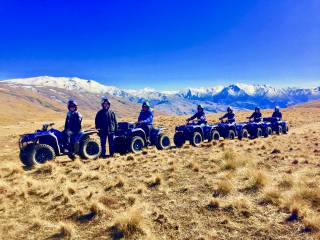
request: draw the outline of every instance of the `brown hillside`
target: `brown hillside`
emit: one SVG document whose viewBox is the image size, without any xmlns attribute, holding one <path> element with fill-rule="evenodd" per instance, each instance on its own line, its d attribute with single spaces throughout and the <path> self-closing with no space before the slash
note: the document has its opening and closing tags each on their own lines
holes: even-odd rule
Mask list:
<svg viewBox="0 0 320 240">
<path fill-rule="evenodd" d="M 100 101 L 101 95 L 86 93 L 80 93 L 76 94 L 62 89 L 46 88 L 42 87 L 36 88 L 27 88 L 17 85 L 12 85 L 0 82 L 0 123 L 13 123 L 12 120 L 17 122 L 22 121 L 43 121 L 41 120 L 53 121 L 59 119 L 64 118 L 66 110 L 66 103 L 70 98 L 77 100 L 79 107 L 79 111 L 88 119 L 92 119 L 97 111 L 100 107 Z M 135 116 L 139 111 L 140 105 L 126 101 L 116 97 L 108 96 L 112 105 L 112 109 L 121 117 Z"/>
<path fill-rule="evenodd" d="M 299 108 L 284 109 L 284 118 L 290 122 L 290 134 L 252 140 L 228 140 L 212 143 L 204 143 L 200 149 L 187 145 L 180 149 L 173 147 L 167 151 L 160 151 L 150 148 L 137 155 L 117 156 L 113 159 L 89 161 L 71 161 L 66 157 L 59 157 L 55 161 L 29 170 L 22 168 L 18 158 L 17 135 L 23 132 L 33 131 L 43 120 L 25 125 L 13 126 L 9 123 L 0 125 L 0 143 L 2 147 L 0 154 L 0 236 L 4 239 L 116 239 L 123 235 L 126 239 L 274 239 L 320 239 L 320 233 L 320 137 L 320 108 Z M 166 127 L 172 137 L 175 124 L 183 124 L 185 117 L 160 116 L 155 123 Z M 220 114 L 211 114 L 208 120 L 215 121 Z M 247 116 L 249 112 L 240 112 L 240 118 Z M 60 121 L 56 125 L 60 128 L 64 122 Z M 86 126 L 92 125 L 92 121 L 87 121 Z M 271 111 L 264 111 L 266 116 Z"/>
</svg>

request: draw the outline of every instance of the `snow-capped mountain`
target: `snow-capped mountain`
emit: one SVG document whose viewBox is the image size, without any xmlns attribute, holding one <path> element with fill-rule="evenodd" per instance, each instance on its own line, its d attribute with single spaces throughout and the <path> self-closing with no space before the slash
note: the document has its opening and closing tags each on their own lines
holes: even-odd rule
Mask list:
<svg viewBox="0 0 320 240">
<path fill-rule="evenodd" d="M 28 78 L 15 79 L 5 80 L 2 82 L 20 84 L 26 86 L 44 87 L 48 87 L 61 88 L 66 90 L 82 92 L 100 93 L 109 93 L 112 95 L 121 95 L 122 91 L 116 87 L 108 86 L 104 85 L 92 80 L 86 80 L 75 77 L 70 78 L 64 77 L 57 77 L 42 76 L 38 77 Z"/>
<path fill-rule="evenodd" d="M 52 77 L 45 76 L 30 78 L 5 80 L 0 82 L 20 87 L 37 89 L 42 88 L 48 88 L 53 91 L 57 91 L 57 89 L 61 89 L 73 92 L 74 94 L 79 93 L 83 93 L 101 95 L 109 95 L 120 98 L 130 102 L 139 103 L 148 99 L 154 107 L 168 113 L 175 114 L 188 114 L 194 111 L 196 104 L 203 104 L 207 112 L 212 112 L 223 111 L 229 104 L 237 109 L 252 109 L 257 106 L 264 108 L 272 108 L 276 105 L 285 107 L 313 100 L 320 100 L 320 87 L 309 89 L 287 87 L 289 88 L 277 88 L 266 85 L 252 85 L 240 83 L 234 84 L 227 86 L 219 86 L 207 88 L 203 87 L 197 88 L 190 88 L 178 91 L 159 91 L 154 89 L 146 88 L 138 90 L 126 89 L 121 89 L 111 86 L 107 86 L 92 80 L 87 80 L 78 78 Z"/>
</svg>

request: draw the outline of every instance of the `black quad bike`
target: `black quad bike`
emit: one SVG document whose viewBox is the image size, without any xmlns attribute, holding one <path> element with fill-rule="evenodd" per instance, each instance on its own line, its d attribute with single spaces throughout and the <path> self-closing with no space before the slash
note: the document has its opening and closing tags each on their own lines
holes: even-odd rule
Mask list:
<svg viewBox="0 0 320 240">
<path fill-rule="evenodd" d="M 33 133 L 29 133 L 21 135 L 19 141 L 20 155 L 20 159 L 25 166 L 31 166 L 35 164 L 42 164 L 47 161 L 54 160 L 56 156 L 68 154 L 68 147 L 65 143 L 65 137 L 64 133 L 56 129 L 50 127 L 54 126 L 54 122 L 49 124 L 44 124 L 41 130 L 37 130 Z M 91 136 L 97 135 L 98 131 L 95 129 L 90 129 L 79 132 L 76 136 L 71 139 L 71 143 L 75 154 L 79 155 L 83 159 L 95 159 L 99 157 L 101 153 L 101 149 L 100 144 Z"/>
<path fill-rule="evenodd" d="M 221 137 L 225 138 L 223 139 L 228 139 L 232 140 L 236 138 L 237 138 L 240 140 L 242 140 L 244 138 L 248 138 L 248 135 L 244 128 L 245 126 L 244 124 L 240 123 L 234 123 L 236 122 L 231 123 L 226 121 L 221 121 L 221 122 L 214 125 L 219 133 Z"/>
<path fill-rule="evenodd" d="M 214 140 L 218 141 L 220 139 L 220 135 L 218 131 L 217 130 L 216 126 L 214 126 L 206 124 L 199 124 L 195 122 L 187 122 L 187 124 L 183 125 L 176 126 L 175 130 L 174 141 L 175 145 L 179 148 L 183 146 L 187 140 L 192 145 L 196 147 L 199 147 L 204 140 L 210 141 Z"/>
<path fill-rule="evenodd" d="M 117 132 L 115 133 L 114 144 L 115 148 L 115 152 L 122 154 L 129 152 L 137 153 L 143 150 L 144 147 L 151 146 L 155 146 L 159 150 L 165 150 L 169 148 L 171 144 L 170 142 L 170 138 L 165 134 L 163 132 L 164 129 L 160 128 L 153 128 L 150 130 L 149 137 L 146 136 L 146 132 L 140 125 L 136 123 L 124 122 L 119 122 Z"/>
<path fill-rule="evenodd" d="M 280 134 L 287 134 L 289 130 L 288 122 L 286 121 L 280 120 L 276 118 L 272 117 L 267 117 L 269 118 L 263 118 L 263 122 L 268 125 L 268 127 L 272 129 L 272 133 L 274 132 L 279 135 Z"/>
</svg>

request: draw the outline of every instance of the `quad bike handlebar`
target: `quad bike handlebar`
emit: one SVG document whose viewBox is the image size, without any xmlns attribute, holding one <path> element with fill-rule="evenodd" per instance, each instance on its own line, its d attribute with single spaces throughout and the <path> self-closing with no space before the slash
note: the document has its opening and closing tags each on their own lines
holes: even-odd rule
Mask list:
<svg viewBox="0 0 320 240">
<path fill-rule="evenodd" d="M 54 126 L 55 123 L 51 122 L 52 123 L 43 124 L 42 129 L 44 131 L 45 131 L 50 127 Z"/>
</svg>

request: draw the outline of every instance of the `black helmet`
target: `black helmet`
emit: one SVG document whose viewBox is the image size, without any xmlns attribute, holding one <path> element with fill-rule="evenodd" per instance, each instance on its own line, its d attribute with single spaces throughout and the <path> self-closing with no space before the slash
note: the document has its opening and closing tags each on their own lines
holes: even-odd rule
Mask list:
<svg viewBox="0 0 320 240">
<path fill-rule="evenodd" d="M 228 112 L 233 112 L 233 110 L 231 106 L 228 106 L 227 111 Z"/>
<path fill-rule="evenodd" d="M 72 106 L 73 107 L 77 110 L 77 106 L 78 106 L 77 102 L 71 99 L 70 99 L 67 104 L 69 110 Z"/>
<path fill-rule="evenodd" d="M 196 107 L 199 109 L 202 109 L 203 111 L 204 107 L 200 104 Z"/>
<path fill-rule="evenodd" d="M 144 101 L 146 102 L 143 102 L 142 107 L 145 107 L 150 108 L 150 103 L 148 101 Z"/>
<path fill-rule="evenodd" d="M 259 107 L 255 107 L 255 111 L 260 111 L 260 108 Z"/>
<path fill-rule="evenodd" d="M 101 99 L 101 104 L 107 103 L 110 104 L 110 102 L 106 96 L 103 96 Z"/>
<path fill-rule="evenodd" d="M 278 106 L 276 106 L 275 109 L 275 111 L 280 111 L 280 107 Z"/>
</svg>

